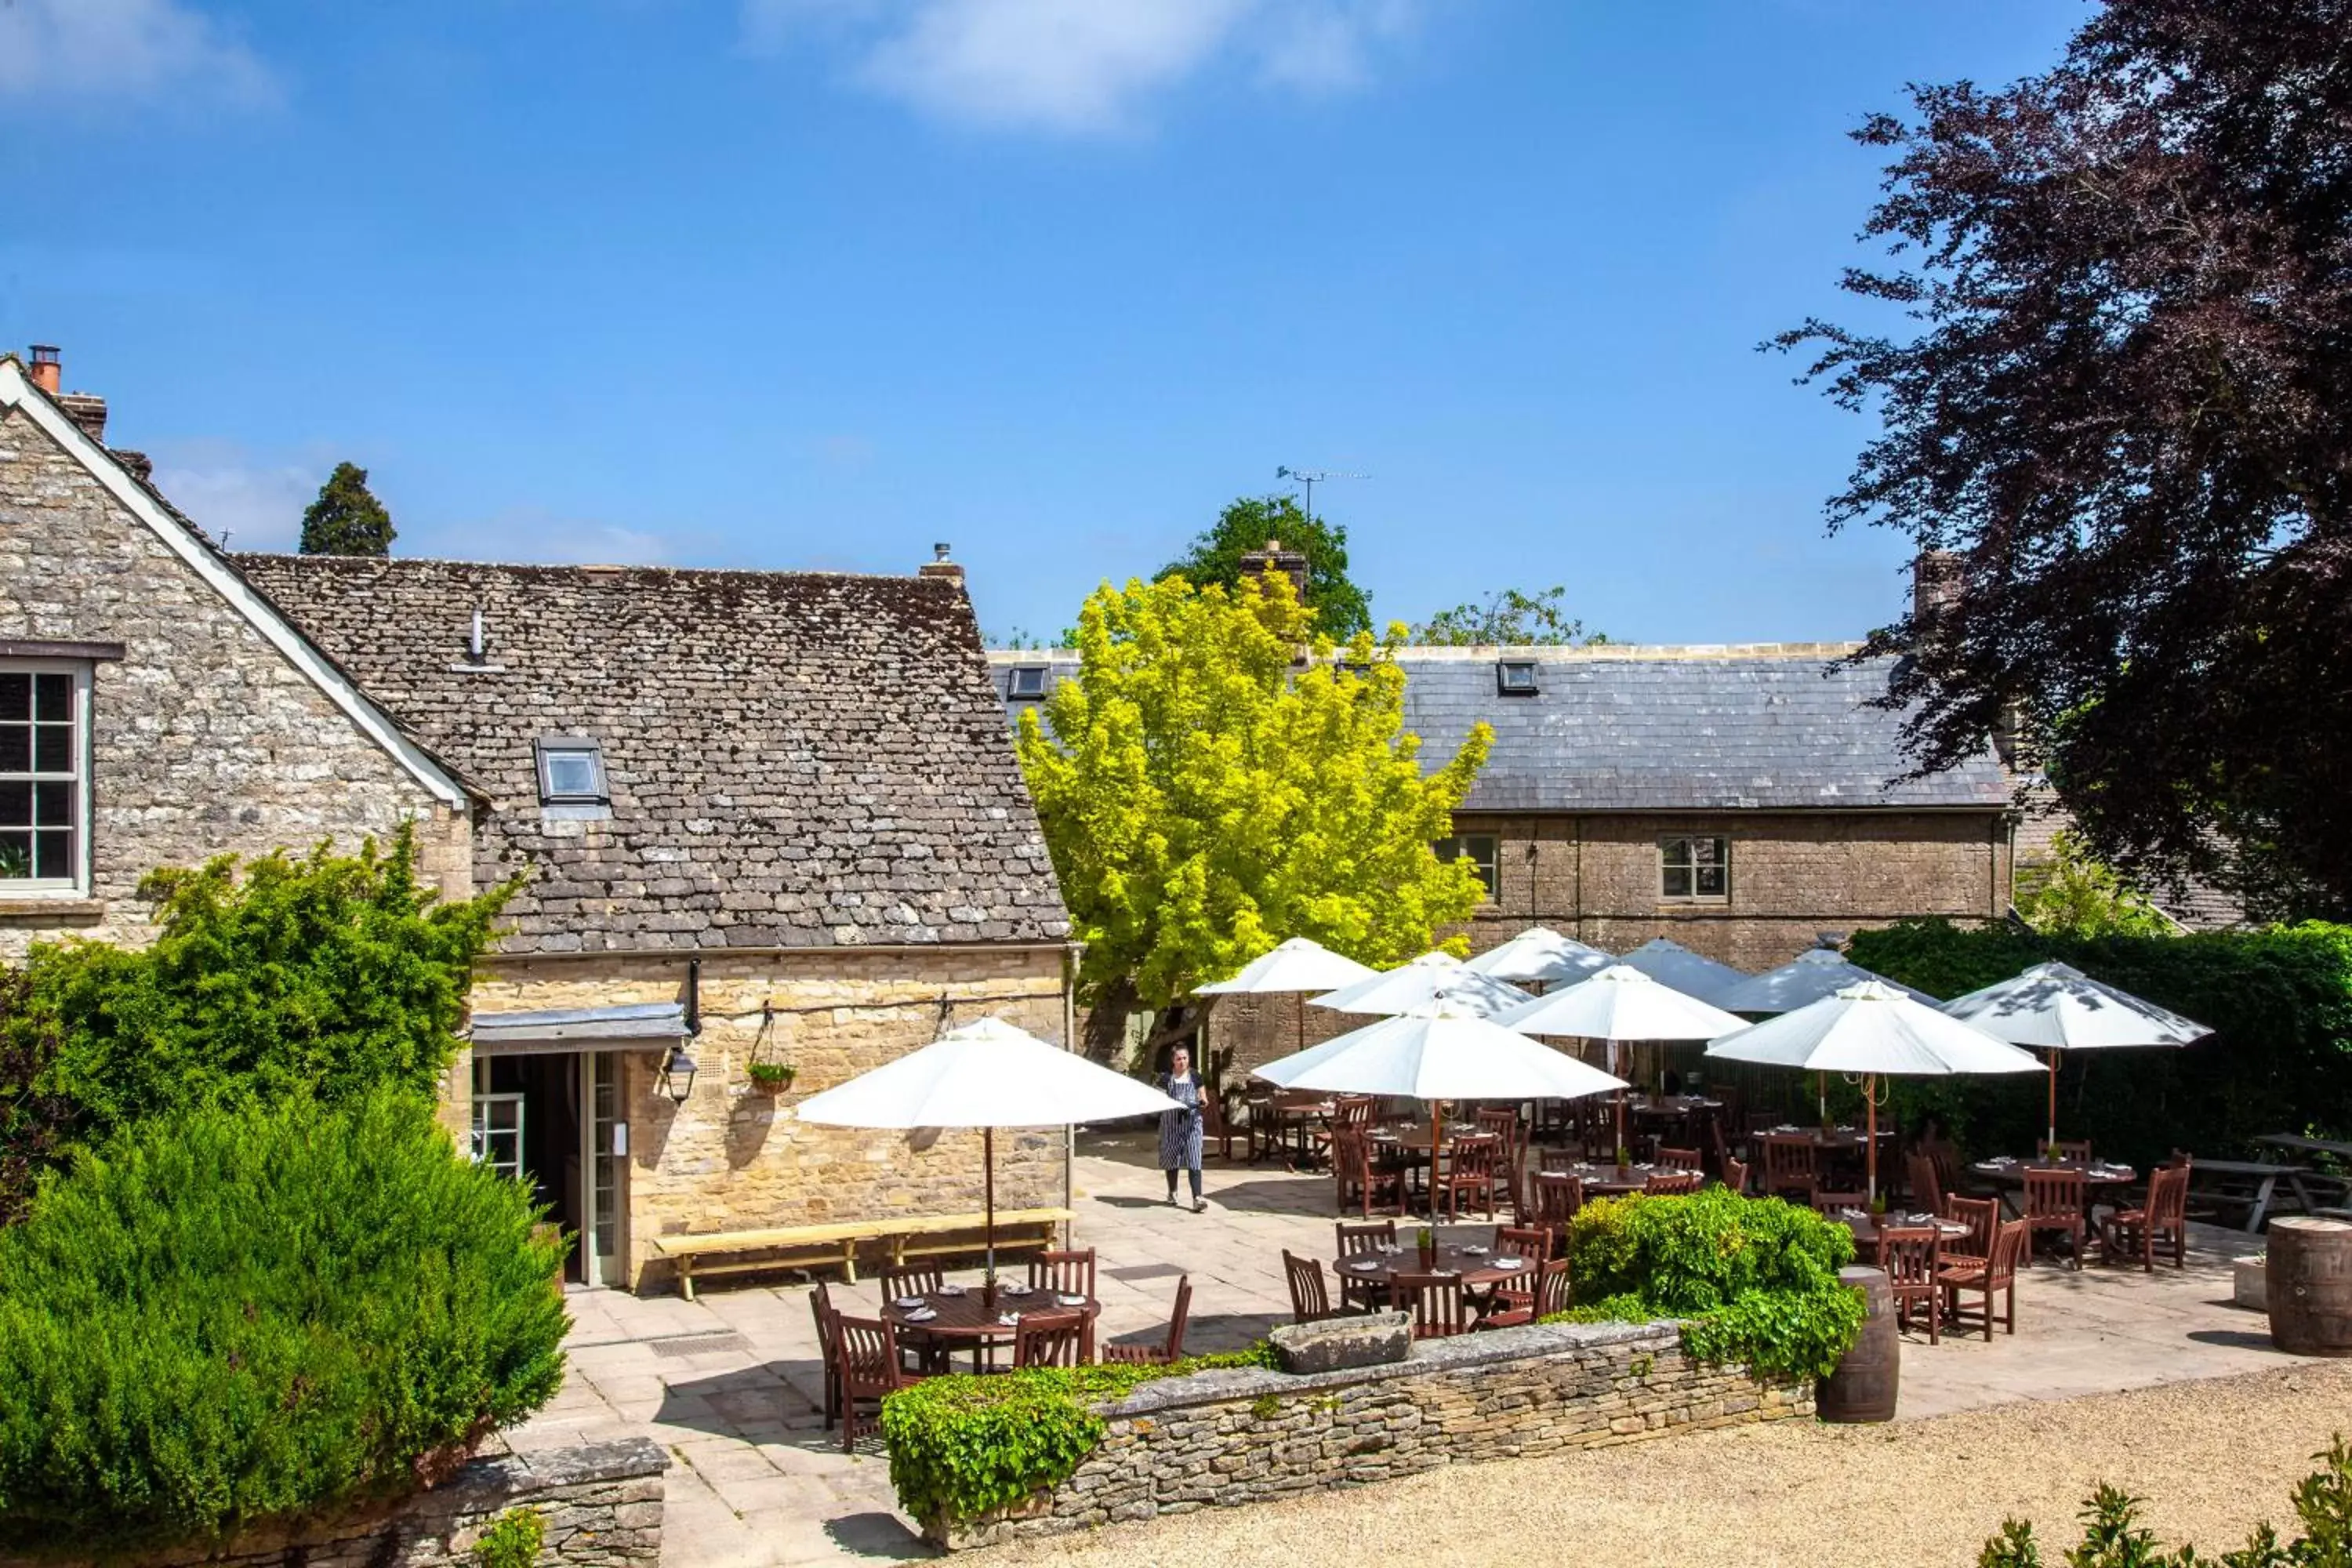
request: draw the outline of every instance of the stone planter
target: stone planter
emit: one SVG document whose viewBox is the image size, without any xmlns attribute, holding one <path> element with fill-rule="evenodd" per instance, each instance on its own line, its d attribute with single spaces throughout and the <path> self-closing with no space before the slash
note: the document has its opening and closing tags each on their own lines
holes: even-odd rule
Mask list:
<svg viewBox="0 0 2352 1568">
<path fill-rule="evenodd" d="M 2263 1257 L 2235 1258 L 2232 1265 L 2234 1285 L 2233 1302 L 2237 1307 L 2261 1311 L 2267 1310 L 2265 1268 Z"/>
<path fill-rule="evenodd" d="M 1282 1371 L 1295 1375 L 1403 1363 L 1412 1349 L 1412 1318 L 1403 1311 L 1388 1311 L 1276 1327 L 1269 1336 Z"/>
</svg>

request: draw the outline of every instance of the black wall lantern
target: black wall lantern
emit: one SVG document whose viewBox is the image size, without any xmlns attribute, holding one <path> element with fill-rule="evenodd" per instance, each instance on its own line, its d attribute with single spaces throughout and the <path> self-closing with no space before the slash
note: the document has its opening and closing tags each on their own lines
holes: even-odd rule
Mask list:
<svg viewBox="0 0 2352 1568">
<path fill-rule="evenodd" d="M 689 1097 L 698 1068 L 698 1065 L 686 1042 L 681 1041 L 671 1048 L 661 1070 L 665 1092 L 675 1104 L 683 1105 Z"/>
</svg>

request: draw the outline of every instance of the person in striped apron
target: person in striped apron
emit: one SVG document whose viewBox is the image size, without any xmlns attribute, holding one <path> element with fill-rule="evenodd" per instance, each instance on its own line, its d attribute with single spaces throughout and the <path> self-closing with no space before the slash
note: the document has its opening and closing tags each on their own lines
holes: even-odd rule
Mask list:
<svg viewBox="0 0 2352 1568">
<path fill-rule="evenodd" d="M 1160 1078 L 1159 1086 L 1169 1097 L 1179 1101 L 1181 1108 L 1161 1112 L 1160 1132 L 1160 1163 L 1166 1174 L 1168 1201 L 1172 1205 L 1178 1202 L 1178 1171 L 1188 1172 L 1194 1213 L 1206 1209 L 1202 1191 L 1203 1128 L 1200 1107 L 1206 1090 L 1192 1073 L 1189 1048 L 1179 1045 L 1171 1053 L 1169 1071 Z"/>
</svg>

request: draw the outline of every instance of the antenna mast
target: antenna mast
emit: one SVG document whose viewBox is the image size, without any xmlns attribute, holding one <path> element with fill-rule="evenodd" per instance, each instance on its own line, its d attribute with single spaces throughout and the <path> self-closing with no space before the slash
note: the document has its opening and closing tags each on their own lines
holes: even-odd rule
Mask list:
<svg viewBox="0 0 2352 1568">
<path fill-rule="evenodd" d="M 1299 483 L 1304 488 L 1303 510 L 1308 522 L 1315 521 L 1312 500 L 1314 487 L 1317 483 L 1336 479 L 1364 479 L 1372 476 L 1363 473 L 1298 469 L 1285 466 L 1277 468 L 1277 479 L 1286 479 Z"/>
</svg>

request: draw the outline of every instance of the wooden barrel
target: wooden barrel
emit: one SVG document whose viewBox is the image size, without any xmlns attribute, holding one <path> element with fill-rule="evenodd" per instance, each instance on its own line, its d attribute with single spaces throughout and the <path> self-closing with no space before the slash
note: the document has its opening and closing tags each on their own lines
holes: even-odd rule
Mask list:
<svg viewBox="0 0 2352 1568">
<path fill-rule="evenodd" d="M 2271 1221 L 2266 1237 L 2265 1287 L 2267 1310 L 2273 1344 L 2291 1354 L 2352 1358 L 2352 1222 L 2293 1215 Z"/>
<path fill-rule="evenodd" d="M 1856 1266 L 1841 1269 L 1840 1281 L 1862 1293 L 1866 1314 L 1858 1338 L 1829 1377 L 1816 1380 L 1816 1410 L 1821 1421 L 1846 1424 L 1885 1422 L 1895 1416 L 1899 1384 L 1900 1343 L 1887 1277 L 1880 1268 Z"/>
</svg>

